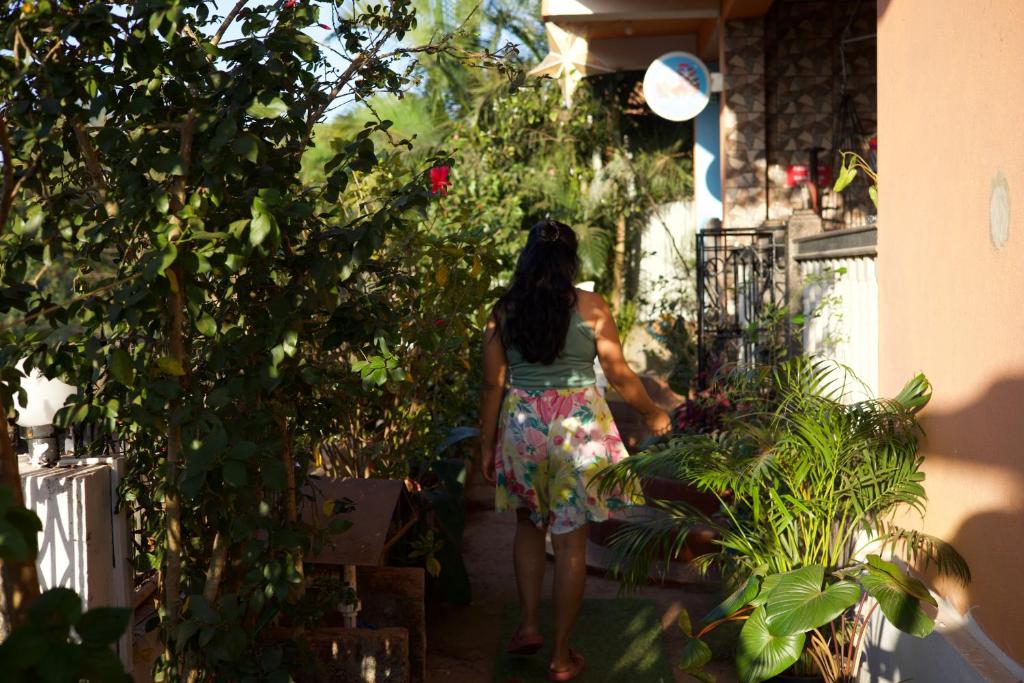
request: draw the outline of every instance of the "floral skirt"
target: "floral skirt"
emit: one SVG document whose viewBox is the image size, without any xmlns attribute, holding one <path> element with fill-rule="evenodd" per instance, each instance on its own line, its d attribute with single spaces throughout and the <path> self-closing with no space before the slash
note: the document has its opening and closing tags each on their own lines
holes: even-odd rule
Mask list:
<svg viewBox="0 0 1024 683">
<path fill-rule="evenodd" d="M 549 524 L 552 534 L 567 533 L 591 521 L 605 521 L 610 511 L 641 502 L 639 491 L 613 491 L 601 496 L 593 479 L 603 469 L 628 457 L 607 403 L 595 387 L 529 390 L 512 387 L 506 396 L 501 414 L 496 451 L 496 511 L 505 511 L 524 508 L 530 511 L 533 522 L 539 527 Z"/>
</svg>

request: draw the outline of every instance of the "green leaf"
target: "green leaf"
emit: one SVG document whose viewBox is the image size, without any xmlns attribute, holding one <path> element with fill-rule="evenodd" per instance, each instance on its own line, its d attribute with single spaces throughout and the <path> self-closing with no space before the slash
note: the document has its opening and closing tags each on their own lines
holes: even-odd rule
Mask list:
<svg viewBox="0 0 1024 683">
<path fill-rule="evenodd" d="M 82 679 L 99 683 L 128 683 L 133 679 L 125 673 L 120 659 L 113 650 L 106 647 L 97 651 L 91 651 L 83 658 L 81 671 L 79 673 Z"/>
<path fill-rule="evenodd" d="M 129 608 L 98 607 L 90 610 L 84 614 L 75 626 L 76 631 L 85 645 L 106 646 L 118 640 L 128 627 L 132 612 Z"/>
<path fill-rule="evenodd" d="M 709 646 L 703 641 L 697 638 L 689 638 L 683 648 L 681 654 L 680 667 L 688 672 L 694 669 L 698 669 L 706 665 L 712 659 L 712 652 Z"/>
<path fill-rule="evenodd" d="M 28 553 L 26 559 L 35 560 L 38 554 L 38 537 L 42 527 L 41 521 L 34 511 L 22 507 L 14 507 L 6 512 L 6 521 L 15 527 L 20 533 L 27 547 Z"/>
<path fill-rule="evenodd" d="M 906 574 L 897 564 L 883 560 L 879 555 L 870 553 L 867 557 L 869 566 L 886 573 L 898 581 L 904 591 L 937 607 L 937 602 L 923 582 Z"/>
<path fill-rule="evenodd" d="M 284 101 L 278 97 L 274 97 L 268 98 L 264 96 L 258 100 L 254 100 L 247 110 L 248 114 L 256 118 L 267 119 L 274 119 L 287 114 L 288 108 Z"/>
<path fill-rule="evenodd" d="M 830 585 L 823 591 L 824 568 L 818 565 L 811 565 L 784 574 L 765 605 L 767 626 L 772 635 L 783 636 L 802 633 L 830 622 L 857 601 L 861 594 L 860 586 L 850 581 L 840 581 Z"/>
<path fill-rule="evenodd" d="M 24 536 L 18 528 L 5 519 L 0 519 L 0 559 L 10 561 L 21 562 L 29 560 L 29 547 Z"/>
<path fill-rule="evenodd" d="M 736 665 L 741 683 L 758 683 L 779 674 L 796 662 L 803 650 L 805 639 L 805 633 L 788 636 L 773 636 L 767 628 L 765 607 L 758 607 L 748 619 L 741 630 L 737 645 Z"/>
<path fill-rule="evenodd" d="M 268 210 L 261 198 L 254 197 L 251 208 L 252 220 L 250 226 L 250 243 L 254 246 L 258 246 L 264 242 L 268 236 L 272 238 L 272 242 L 276 244 L 278 231 L 278 226 L 275 218 Z"/>
<path fill-rule="evenodd" d="M 781 580 L 783 574 L 770 574 L 763 579 L 759 593 L 754 598 L 749 601 L 749 604 L 756 607 L 764 605 L 769 598 L 772 592 Z"/>
<path fill-rule="evenodd" d="M 247 472 L 244 463 L 234 460 L 227 460 L 223 466 L 223 477 L 225 482 L 230 485 L 236 487 L 242 487 L 246 485 L 247 481 Z"/>
<path fill-rule="evenodd" d="M 207 337 L 212 337 L 216 335 L 217 329 L 217 324 L 213 317 L 208 313 L 203 312 L 196 321 L 195 325 L 197 330 L 203 335 Z"/>
<path fill-rule="evenodd" d="M 186 374 L 184 369 L 181 364 L 177 359 L 170 356 L 162 356 L 156 360 L 158 366 L 165 374 L 177 377 L 183 376 Z"/>
<path fill-rule="evenodd" d="M 170 242 L 161 248 L 153 251 L 146 255 L 146 265 L 144 269 L 144 273 L 147 280 L 154 280 L 158 277 L 164 277 L 166 271 L 174 262 L 177 256 L 177 250 L 174 243 Z"/>
<path fill-rule="evenodd" d="M 702 623 L 708 624 L 727 617 L 748 604 L 756 598 L 761 588 L 761 578 L 755 575 L 748 578 L 739 588 L 713 609 L 703 618 Z"/>
<path fill-rule="evenodd" d="M 692 629 L 692 624 L 688 610 L 684 607 L 680 611 L 678 622 L 680 628 L 687 637 L 692 637 L 693 634 Z"/>
<path fill-rule="evenodd" d="M 856 168 L 851 165 L 845 165 L 840 168 L 839 174 L 834 184 L 833 189 L 834 192 L 841 192 L 852 183 L 856 177 L 858 172 Z"/>
<path fill-rule="evenodd" d="M 877 186 L 873 185 L 868 188 L 868 192 L 869 196 L 873 203 L 876 209 L 878 208 L 878 190 Z"/>
<path fill-rule="evenodd" d="M 352 521 L 347 519 L 338 518 L 331 520 L 328 524 L 328 530 L 330 534 L 335 535 L 344 533 L 352 527 L 353 523 Z"/>
<path fill-rule="evenodd" d="M 111 353 L 110 364 L 109 368 L 112 375 L 115 379 L 126 386 L 131 386 L 134 381 L 134 369 L 129 354 L 122 349 L 118 348 Z"/>
<path fill-rule="evenodd" d="M 864 572 L 859 578 L 867 593 L 877 601 L 884 615 L 895 627 L 908 634 L 922 638 L 931 633 L 934 628 L 934 622 L 920 607 L 921 600 L 916 594 L 928 591 L 920 581 L 907 576 L 894 565 L 883 561 L 876 556 L 869 556 L 869 561 L 875 557 L 875 562 L 866 567 Z M 895 574 L 881 567 L 886 565 L 894 570 Z M 929 594 L 928 598 L 931 603 L 935 601 Z"/>
<path fill-rule="evenodd" d="M 243 133 L 232 141 L 232 149 L 240 156 L 254 163 L 258 163 L 258 154 L 259 150 L 258 139 L 252 133 Z"/>
<path fill-rule="evenodd" d="M 72 590 L 65 588 L 52 588 L 44 593 L 32 603 L 28 611 L 33 622 L 52 628 L 66 629 L 75 624 L 82 615 L 82 603 L 80 597 Z"/>
</svg>

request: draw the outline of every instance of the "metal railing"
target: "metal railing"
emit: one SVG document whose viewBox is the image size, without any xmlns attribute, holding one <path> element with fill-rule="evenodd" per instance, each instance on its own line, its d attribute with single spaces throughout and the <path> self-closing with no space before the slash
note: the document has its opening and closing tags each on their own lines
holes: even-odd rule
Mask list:
<svg viewBox="0 0 1024 683">
<path fill-rule="evenodd" d="M 789 347 L 789 334 L 785 311 L 787 298 L 787 266 L 785 241 L 780 239 L 775 231 L 756 229 L 726 229 L 698 233 L 696 237 L 698 332 L 698 382 L 705 385 L 721 367 L 736 365 L 750 367 L 769 361 L 773 354 Z"/>
</svg>

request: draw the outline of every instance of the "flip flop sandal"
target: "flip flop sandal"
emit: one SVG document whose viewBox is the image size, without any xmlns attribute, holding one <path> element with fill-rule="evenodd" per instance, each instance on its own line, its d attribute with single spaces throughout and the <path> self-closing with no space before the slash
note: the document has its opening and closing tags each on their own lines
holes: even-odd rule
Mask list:
<svg viewBox="0 0 1024 683">
<path fill-rule="evenodd" d="M 574 651 L 570 650 L 571 665 L 569 669 L 562 671 L 557 671 L 549 668 L 548 676 L 548 680 L 553 681 L 569 681 L 575 679 L 583 671 L 585 662 L 584 657 Z"/>
<path fill-rule="evenodd" d="M 506 649 L 507 653 L 511 655 L 533 655 L 541 649 L 544 643 L 544 637 L 538 634 L 530 636 L 520 636 L 517 632 L 509 642 Z"/>
</svg>

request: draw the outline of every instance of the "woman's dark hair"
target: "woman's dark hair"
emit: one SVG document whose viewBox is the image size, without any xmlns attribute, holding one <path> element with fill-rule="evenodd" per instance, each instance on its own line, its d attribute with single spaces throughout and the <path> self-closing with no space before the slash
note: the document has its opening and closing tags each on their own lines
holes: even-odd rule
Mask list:
<svg viewBox="0 0 1024 683">
<path fill-rule="evenodd" d="M 542 220 L 531 228 L 526 244 L 519 257 L 510 288 L 499 300 L 495 308 L 496 318 L 505 344 L 515 346 L 527 362 L 552 364 L 563 350 L 577 296 L 575 286 L 580 269 L 576 235 L 568 225 L 551 220 Z"/>
</svg>

